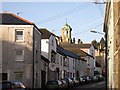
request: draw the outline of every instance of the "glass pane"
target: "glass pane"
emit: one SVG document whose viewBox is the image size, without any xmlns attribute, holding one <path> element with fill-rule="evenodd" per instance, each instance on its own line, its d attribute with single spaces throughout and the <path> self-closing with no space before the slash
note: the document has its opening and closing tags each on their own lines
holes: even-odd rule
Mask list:
<svg viewBox="0 0 120 90">
<path fill-rule="evenodd" d="M 16 50 L 16 55 L 22 55 L 22 51 L 24 50 Z"/>
<path fill-rule="evenodd" d="M 23 35 L 23 31 L 17 31 L 16 34 L 19 35 Z"/>
<path fill-rule="evenodd" d="M 16 31 L 16 40 L 23 40 L 23 31 Z"/>
</svg>

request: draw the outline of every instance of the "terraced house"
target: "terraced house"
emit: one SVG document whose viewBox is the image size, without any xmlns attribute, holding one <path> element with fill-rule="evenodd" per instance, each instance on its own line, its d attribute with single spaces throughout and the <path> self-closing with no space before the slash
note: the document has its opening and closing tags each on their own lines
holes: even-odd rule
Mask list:
<svg viewBox="0 0 120 90">
<path fill-rule="evenodd" d="M 16 81 L 20 81 L 28 87 L 31 88 L 40 88 L 41 86 L 41 65 L 41 33 L 35 24 L 16 15 L 12 13 L 0 13 L 0 17 L 2 17 L 2 22 L 0 22 L 1 31 L 2 35 L 1 39 L 2 45 L 1 49 L 2 51 L 2 78 L 3 80 Z"/>
<path fill-rule="evenodd" d="M 95 49 L 92 44 L 83 44 L 81 40 L 79 39 L 78 39 L 77 43 L 74 37 L 72 41 L 72 39 L 71 36 L 72 38 L 71 33 L 72 29 L 71 26 L 66 23 L 62 28 L 61 30 L 62 34 L 62 37 L 59 39 L 62 39 L 58 41 L 60 41 L 59 44 L 61 47 L 74 53 L 77 55 L 78 55 L 83 58 L 80 60 L 86 59 L 83 61 L 86 61 L 87 65 L 88 66 L 85 65 L 87 69 L 86 71 L 86 69 L 84 70 L 79 71 L 79 75 L 84 75 L 93 76 L 94 75 L 95 61 Z"/>
<path fill-rule="evenodd" d="M 107 77 L 108 75 L 107 80 L 108 88 L 110 88 L 112 90 L 120 90 L 120 38 L 119 40 L 120 36 L 120 1 L 118 0 L 109 0 L 109 2 L 107 2 L 106 7 L 105 13 L 104 26 L 104 31 L 106 34 L 107 43 L 106 45 L 107 51 L 106 55 L 107 53 Z"/>
</svg>

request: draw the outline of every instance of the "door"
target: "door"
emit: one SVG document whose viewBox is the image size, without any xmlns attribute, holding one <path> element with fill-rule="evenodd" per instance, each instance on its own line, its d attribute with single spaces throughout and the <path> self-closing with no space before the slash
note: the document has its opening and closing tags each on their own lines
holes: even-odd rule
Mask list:
<svg viewBox="0 0 120 90">
<path fill-rule="evenodd" d="M 46 72 L 42 70 L 41 71 L 41 87 L 44 88 L 45 87 L 46 79 Z"/>
</svg>

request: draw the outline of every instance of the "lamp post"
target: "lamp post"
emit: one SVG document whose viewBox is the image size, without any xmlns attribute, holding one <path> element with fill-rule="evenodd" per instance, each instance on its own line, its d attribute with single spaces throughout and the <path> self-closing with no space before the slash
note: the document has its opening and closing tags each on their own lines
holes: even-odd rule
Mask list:
<svg viewBox="0 0 120 90">
<path fill-rule="evenodd" d="M 105 67 L 105 73 L 106 79 L 105 77 L 106 90 L 107 90 L 107 75 L 106 77 L 107 73 L 107 62 L 108 64 L 107 59 L 107 33 L 103 33 L 96 31 L 93 30 L 91 31 L 90 32 L 98 34 L 101 34 L 105 36 L 105 64 L 106 62 Z"/>
</svg>

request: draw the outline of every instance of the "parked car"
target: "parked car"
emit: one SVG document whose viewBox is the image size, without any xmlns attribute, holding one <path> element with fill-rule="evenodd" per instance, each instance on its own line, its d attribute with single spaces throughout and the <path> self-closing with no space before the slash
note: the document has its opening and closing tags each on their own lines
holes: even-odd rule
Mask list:
<svg viewBox="0 0 120 90">
<path fill-rule="evenodd" d="M 100 74 L 98 75 L 96 75 L 99 81 L 105 80 L 104 79 L 104 77 Z"/>
<path fill-rule="evenodd" d="M 72 81 L 70 78 L 68 78 L 63 79 L 68 83 L 68 88 L 72 88 L 74 85 L 73 79 Z"/>
<path fill-rule="evenodd" d="M 88 76 L 86 77 L 87 83 L 88 83 L 92 82 L 92 80 L 90 76 Z"/>
<path fill-rule="evenodd" d="M 68 83 L 64 80 L 60 80 L 62 83 L 62 88 L 68 88 Z"/>
<path fill-rule="evenodd" d="M 85 81 L 83 77 L 80 77 L 79 80 L 79 84 L 81 85 L 85 84 Z"/>
<path fill-rule="evenodd" d="M 24 84 L 19 81 L 15 81 L 14 83 L 13 81 L 14 87 L 15 89 L 20 90 L 27 90 L 27 88 Z"/>
<path fill-rule="evenodd" d="M 0 86 L 1 90 L 13 90 L 14 84 L 13 86 L 12 82 L 8 81 L 0 81 Z"/>
<path fill-rule="evenodd" d="M 85 81 L 85 83 L 87 83 L 87 79 L 86 76 L 81 76 Z"/>
<path fill-rule="evenodd" d="M 51 81 L 47 81 L 46 85 L 45 85 L 47 89 L 51 89 L 62 88 L 62 82 L 59 80 L 49 80 Z"/>
<path fill-rule="evenodd" d="M 73 80 L 74 84 L 74 86 L 80 85 L 79 84 L 79 79 L 78 79 L 75 77 L 71 78 L 69 78 Z"/>
<path fill-rule="evenodd" d="M 9 81 L 3 81 L 1 82 L 0 83 L 0 88 L 2 88 L 2 90 L 27 90 L 27 88 L 20 82 L 19 81 L 15 82 Z"/>
<path fill-rule="evenodd" d="M 98 81 L 98 77 L 97 76 L 93 76 L 92 79 L 93 82 L 97 82 Z"/>
</svg>

